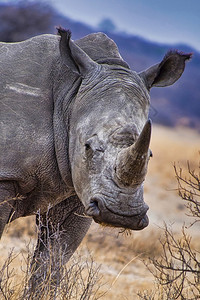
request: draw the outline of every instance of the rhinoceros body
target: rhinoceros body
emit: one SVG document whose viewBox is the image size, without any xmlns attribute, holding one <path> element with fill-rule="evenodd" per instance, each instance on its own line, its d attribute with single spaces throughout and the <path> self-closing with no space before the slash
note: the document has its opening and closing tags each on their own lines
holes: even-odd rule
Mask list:
<svg viewBox="0 0 200 300">
<path fill-rule="evenodd" d="M 149 91 L 151 87 L 172 85 L 181 75 L 185 66 L 185 60 L 189 59 L 191 55 L 174 52 L 169 52 L 160 63 L 139 74 L 131 70 L 121 57 L 114 42 L 102 33 L 91 34 L 73 43 L 67 30 L 58 29 L 60 36 L 48 35 L 41 35 L 19 43 L 0 43 L 0 50 L 0 182 L 0 233 L 2 233 L 6 223 L 19 217 L 35 214 L 39 211 L 44 216 L 50 206 L 51 223 L 63 230 L 62 240 L 63 246 L 67 243 L 71 254 L 76 249 L 89 227 L 92 218 L 97 222 L 114 226 L 139 230 L 145 228 L 148 224 L 146 213 L 148 208 L 143 199 L 143 184 L 147 169 L 148 160 L 151 154 L 149 147 L 151 131 L 151 123 L 148 119 L 149 103 Z M 40 243 L 38 253 L 46 250 Z M 85 213 L 93 218 L 81 217 Z"/>
</svg>

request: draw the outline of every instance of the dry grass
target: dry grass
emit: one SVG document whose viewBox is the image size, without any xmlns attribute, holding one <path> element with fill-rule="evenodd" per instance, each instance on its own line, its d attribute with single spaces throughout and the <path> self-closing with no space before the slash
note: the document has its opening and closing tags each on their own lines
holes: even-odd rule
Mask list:
<svg viewBox="0 0 200 300">
<path fill-rule="evenodd" d="M 153 153 L 153 158 L 150 162 L 148 174 L 148 177 L 156 177 L 159 182 L 164 188 L 171 187 L 171 185 L 176 186 L 175 175 L 173 168 L 174 162 L 179 163 L 182 167 L 186 166 L 188 159 L 190 162 L 192 168 L 197 166 L 199 153 L 200 149 L 200 134 L 193 130 L 185 128 L 179 128 L 175 129 L 167 128 L 160 126 L 154 126 L 152 140 L 151 145 L 151 149 Z"/>
<path fill-rule="evenodd" d="M 141 300 L 151 300 L 149 299 L 160 300 L 176 299 L 187 300 L 195 300 L 200 299 L 200 247 L 199 243 L 194 243 L 194 232 L 191 234 L 188 229 L 196 227 L 197 232 L 199 232 L 200 216 L 200 163 L 198 168 L 194 171 L 188 162 L 187 169 L 184 170 L 186 175 L 183 176 L 183 169 L 178 170 L 175 166 L 175 173 L 177 178 L 178 184 L 179 197 L 182 199 L 185 204 L 187 210 L 187 214 L 192 218 L 191 223 L 189 227 L 183 224 L 181 233 L 174 232 L 173 228 L 166 224 L 163 226 L 163 237 L 160 241 L 160 245 L 162 246 L 162 251 L 160 256 L 156 258 L 152 256 L 145 263 L 148 269 L 153 275 L 155 279 L 155 287 L 153 291 L 145 290 L 147 291 L 138 292 L 138 295 Z"/>
<path fill-rule="evenodd" d="M 159 257 L 161 249 L 158 241 L 161 234 L 159 227 L 164 221 L 168 224 L 174 221 L 174 226 L 178 233 L 181 229 L 183 222 L 191 222 L 185 215 L 185 208 L 177 193 L 177 184 L 173 166 L 175 161 L 177 165 L 186 166 L 188 159 L 191 163 L 191 167 L 195 168 L 199 160 L 200 140 L 200 136 L 198 133 L 188 129 L 170 129 L 159 126 L 154 126 L 151 147 L 153 153 L 153 157 L 149 164 L 149 170 L 145 185 L 145 199 L 150 208 L 149 213 L 150 223 L 149 227 L 140 232 L 134 232 L 129 236 L 125 236 L 114 229 L 102 228 L 98 224 L 93 224 L 78 251 L 83 257 L 86 253 L 88 247 L 95 262 L 101 264 L 100 273 L 103 277 L 104 286 L 100 290 L 105 293 L 102 299 L 137 299 L 136 291 L 153 287 L 154 280 L 152 275 L 148 272 L 140 259 L 149 256 Z M 10 224 L 0 243 L 0 250 L 1 256 L 0 263 L 4 262 L 10 248 L 15 247 L 14 253 L 20 253 L 12 263 L 18 278 L 22 275 L 21 270 L 21 264 L 24 264 L 22 254 L 26 257 L 27 255 L 26 245 L 30 239 L 35 243 L 34 217 L 31 217 L 17 220 Z M 198 230 L 194 234 L 193 242 L 198 244 Z"/>
<path fill-rule="evenodd" d="M 67 249 L 65 250 L 61 247 L 60 238 L 60 233 L 58 230 L 54 235 L 56 240 L 51 244 L 51 236 L 47 236 L 46 255 L 41 257 L 41 264 L 39 268 L 34 268 L 34 264 L 32 264 L 34 251 L 32 246 L 28 245 L 26 248 L 26 253 L 20 254 L 15 254 L 14 250 L 12 249 L 5 260 L 1 261 L 0 270 L 0 299 L 9 300 L 26 300 L 30 299 L 39 300 L 73 300 L 82 299 L 86 300 L 93 299 L 97 300 L 101 297 L 102 293 L 99 291 L 101 284 L 99 273 L 99 267 L 88 252 L 79 256 L 77 252 L 65 266 L 64 260 Z M 13 264 L 19 260 L 19 256 L 21 256 L 21 261 L 20 270 L 17 271 Z M 41 231 L 41 223 L 37 230 Z"/>
</svg>

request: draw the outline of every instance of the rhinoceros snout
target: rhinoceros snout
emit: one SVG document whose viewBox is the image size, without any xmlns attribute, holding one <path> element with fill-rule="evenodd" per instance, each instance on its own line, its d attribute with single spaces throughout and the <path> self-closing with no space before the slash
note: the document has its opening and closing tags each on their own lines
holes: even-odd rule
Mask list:
<svg viewBox="0 0 200 300">
<path fill-rule="evenodd" d="M 101 196 L 96 196 L 91 198 L 88 206 L 86 210 L 87 215 L 93 217 L 94 221 L 98 223 L 110 226 L 128 228 L 134 230 L 140 230 L 148 226 L 149 222 L 148 216 L 146 214 L 148 209 L 149 209 L 147 205 L 145 203 L 138 214 L 138 211 L 136 214 L 130 215 L 120 214 L 121 212 L 116 213 L 114 212 L 109 208 L 105 205 L 104 201 Z"/>
</svg>

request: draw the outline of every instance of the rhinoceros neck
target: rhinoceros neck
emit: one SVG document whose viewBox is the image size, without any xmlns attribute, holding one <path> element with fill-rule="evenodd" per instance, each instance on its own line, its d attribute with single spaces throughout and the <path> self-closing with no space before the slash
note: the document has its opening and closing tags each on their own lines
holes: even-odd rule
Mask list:
<svg viewBox="0 0 200 300">
<path fill-rule="evenodd" d="M 93 33 L 86 36 L 74 42 L 78 45 L 78 46 L 82 48 L 93 60 L 99 63 L 108 59 L 114 59 L 119 61 L 123 61 L 123 60 L 120 54 L 117 46 L 115 42 L 105 34 L 100 32 L 98 33 Z"/>
<path fill-rule="evenodd" d="M 97 63 L 101 64 L 116 65 L 129 69 L 130 69 L 129 65 L 123 60 L 122 59 L 114 58 L 108 58 L 110 57 L 96 60 Z"/>
</svg>

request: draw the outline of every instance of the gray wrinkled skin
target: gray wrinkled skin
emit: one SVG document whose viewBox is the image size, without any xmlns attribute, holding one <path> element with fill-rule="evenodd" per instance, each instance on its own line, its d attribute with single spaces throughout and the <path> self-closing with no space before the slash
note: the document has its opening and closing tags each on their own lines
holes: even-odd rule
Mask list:
<svg viewBox="0 0 200 300">
<path fill-rule="evenodd" d="M 102 66 L 95 75 L 95 81 L 83 83 L 74 105 L 74 110 L 72 114 L 73 123 L 70 133 L 70 158 L 72 169 L 72 176 L 76 192 L 86 208 L 86 212 L 90 215 L 95 214 L 96 207 L 91 204 L 91 200 L 99 199 L 98 203 L 102 216 L 102 221 L 116 226 L 134 229 L 138 229 L 137 224 L 141 219 L 137 216 L 145 214 L 148 207 L 143 200 L 143 184 L 134 188 L 130 188 L 119 186 L 117 181 L 115 181 L 114 168 L 117 156 L 120 150 L 129 146 L 135 142 L 145 123 L 148 117 L 149 97 L 142 80 L 135 72 L 119 67 Z M 90 110 L 85 105 L 87 99 Z M 87 143 L 90 148 L 85 150 Z"/>
<path fill-rule="evenodd" d="M 60 36 L 46 35 L 38 36 L 23 42 L 11 44 L 0 43 L 0 175 L 0 236 L 6 223 L 19 217 L 40 213 L 44 219 L 49 206 L 51 205 L 50 214 L 51 224 L 62 231 L 62 245 L 68 245 L 67 261 L 76 248 L 89 228 L 92 219 L 79 216 L 85 213 L 97 222 L 119 227 L 140 230 L 148 225 L 148 218 L 146 214 L 148 207 L 143 200 L 143 185 L 150 153 L 149 147 L 151 124 L 148 120 L 149 102 L 149 91 L 151 87 L 172 85 L 184 72 L 185 62 L 192 55 L 175 52 L 169 52 L 160 63 L 138 74 L 130 69 L 120 56 L 116 44 L 104 34 L 100 33 L 89 35 L 75 42 L 71 41 L 69 32 L 59 29 Z M 39 255 L 45 254 L 44 240 L 43 247 L 39 241 L 34 259 L 39 263 Z"/>
</svg>

